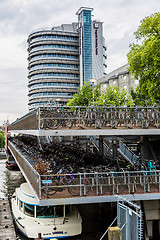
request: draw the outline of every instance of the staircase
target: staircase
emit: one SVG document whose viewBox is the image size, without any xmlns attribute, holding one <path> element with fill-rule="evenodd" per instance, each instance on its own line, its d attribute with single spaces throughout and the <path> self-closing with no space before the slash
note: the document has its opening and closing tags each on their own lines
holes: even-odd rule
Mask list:
<svg viewBox="0 0 160 240">
<path fill-rule="evenodd" d="M 138 220 L 138 240 L 144 240 L 144 218 L 142 210 L 140 210 L 140 214 L 139 212 L 140 218 Z"/>
<path fill-rule="evenodd" d="M 124 158 L 130 162 L 130 164 L 135 165 L 133 166 L 139 167 L 139 157 L 132 152 L 121 140 L 119 143 L 119 145 L 118 150 L 121 155 L 123 155 Z"/>
</svg>

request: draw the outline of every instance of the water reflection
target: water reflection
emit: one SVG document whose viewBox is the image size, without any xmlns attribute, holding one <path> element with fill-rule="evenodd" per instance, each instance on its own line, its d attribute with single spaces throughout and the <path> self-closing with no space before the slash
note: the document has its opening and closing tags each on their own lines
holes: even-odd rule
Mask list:
<svg viewBox="0 0 160 240">
<path fill-rule="evenodd" d="M 5 165 L 6 159 L 2 159 L 4 160 L 0 160 L 0 192 L 0 198 L 7 198 L 9 194 L 9 196 L 13 195 L 15 189 L 17 186 L 18 188 L 21 183 L 25 182 L 25 180 L 23 176 L 20 171 L 11 171 L 7 169 Z"/>
</svg>

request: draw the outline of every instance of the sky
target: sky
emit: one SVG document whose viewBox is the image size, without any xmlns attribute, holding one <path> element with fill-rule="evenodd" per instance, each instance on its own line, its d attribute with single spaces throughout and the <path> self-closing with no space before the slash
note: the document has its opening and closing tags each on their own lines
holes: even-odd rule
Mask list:
<svg viewBox="0 0 160 240">
<path fill-rule="evenodd" d="M 127 63 L 127 59 L 126 55 L 129 51 L 129 44 L 135 42 L 134 33 L 140 24 L 140 21 L 145 17 L 160 11 L 160 4 L 159 0 L 0 0 L 0 125 L 8 119 L 10 123 L 28 112 L 28 90 L 27 86 L 28 82 L 27 77 L 28 72 L 27 69 L 28 64 L 27 57 L 27 41 L 28 35 L 37 29 L 44 28 L 51 28 L 66 23 L 78 22 L 76 12 L 81 7 L 89 7 L 93 8 L 93 20 L 99 20 L 103 22 L 104 35 L 107 47 L 107 64 L 108 66 L 106 72 L 108 73 L 121 66 Z"/>
</svg>

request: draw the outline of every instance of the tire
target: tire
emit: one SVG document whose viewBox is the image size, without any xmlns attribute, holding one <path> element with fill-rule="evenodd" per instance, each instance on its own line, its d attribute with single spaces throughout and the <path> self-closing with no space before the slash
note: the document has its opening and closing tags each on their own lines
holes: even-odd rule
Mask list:
<svg viewBox="0 0 160 240">
<path fill-rule="evenodd" d="M 46 190 L 45 193 L 47 196 L 48 194 L 50 196 L 55 194 L 57 192 L 56 188 L 52 187 L 54 188 L 50 187 L 52 188 L 48 188 L 47 190 L 47 194 L 46 193 Z"/>
<path fill-rule="evenodd" d="M 79 179 L 73 179 L 71 184 L 73 184 L 69 187 L 68 188 L 68 192 L 73 196 L 80 196 L 80 186 L 73 186 L 75 185 L 79 185 Z"/>
<path fill-rule="evenodd" d="M 69 193 L 73 196 L 80 196 L 80 188 L 79 183 L 80 185 L 79 179 L 73 179 L 71 183 L 72 185 L 69 187 L 68 188 Z M 91 190 L 90 183 L 88 180 L 89 179 L 83 179 L 82 182 L 82 191 L 83 195 L 87 195 L 87 193 Z M 85 194 L 84 191 L 84 186 L 85 188 Z M 76 185 L 78 186 L 73 186 Z"/>
</svg>

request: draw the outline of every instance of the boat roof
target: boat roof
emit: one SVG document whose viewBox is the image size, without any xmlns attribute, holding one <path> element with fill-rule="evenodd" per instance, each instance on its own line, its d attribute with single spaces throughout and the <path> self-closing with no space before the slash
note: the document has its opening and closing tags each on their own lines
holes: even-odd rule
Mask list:
<svg viewBox="0 0 160 240">
<path fill-rule="evenodd" d="M 34 194 L 31 190 L 27 182 L 22 184 L 21 184 L 19 188 L 16 188 L 16 192 L 15 190 L 16 195 L 20 201 L 21 201 L 28 204 L 35 205 L 39 205 L 37 200 Z"/>
</svg>

